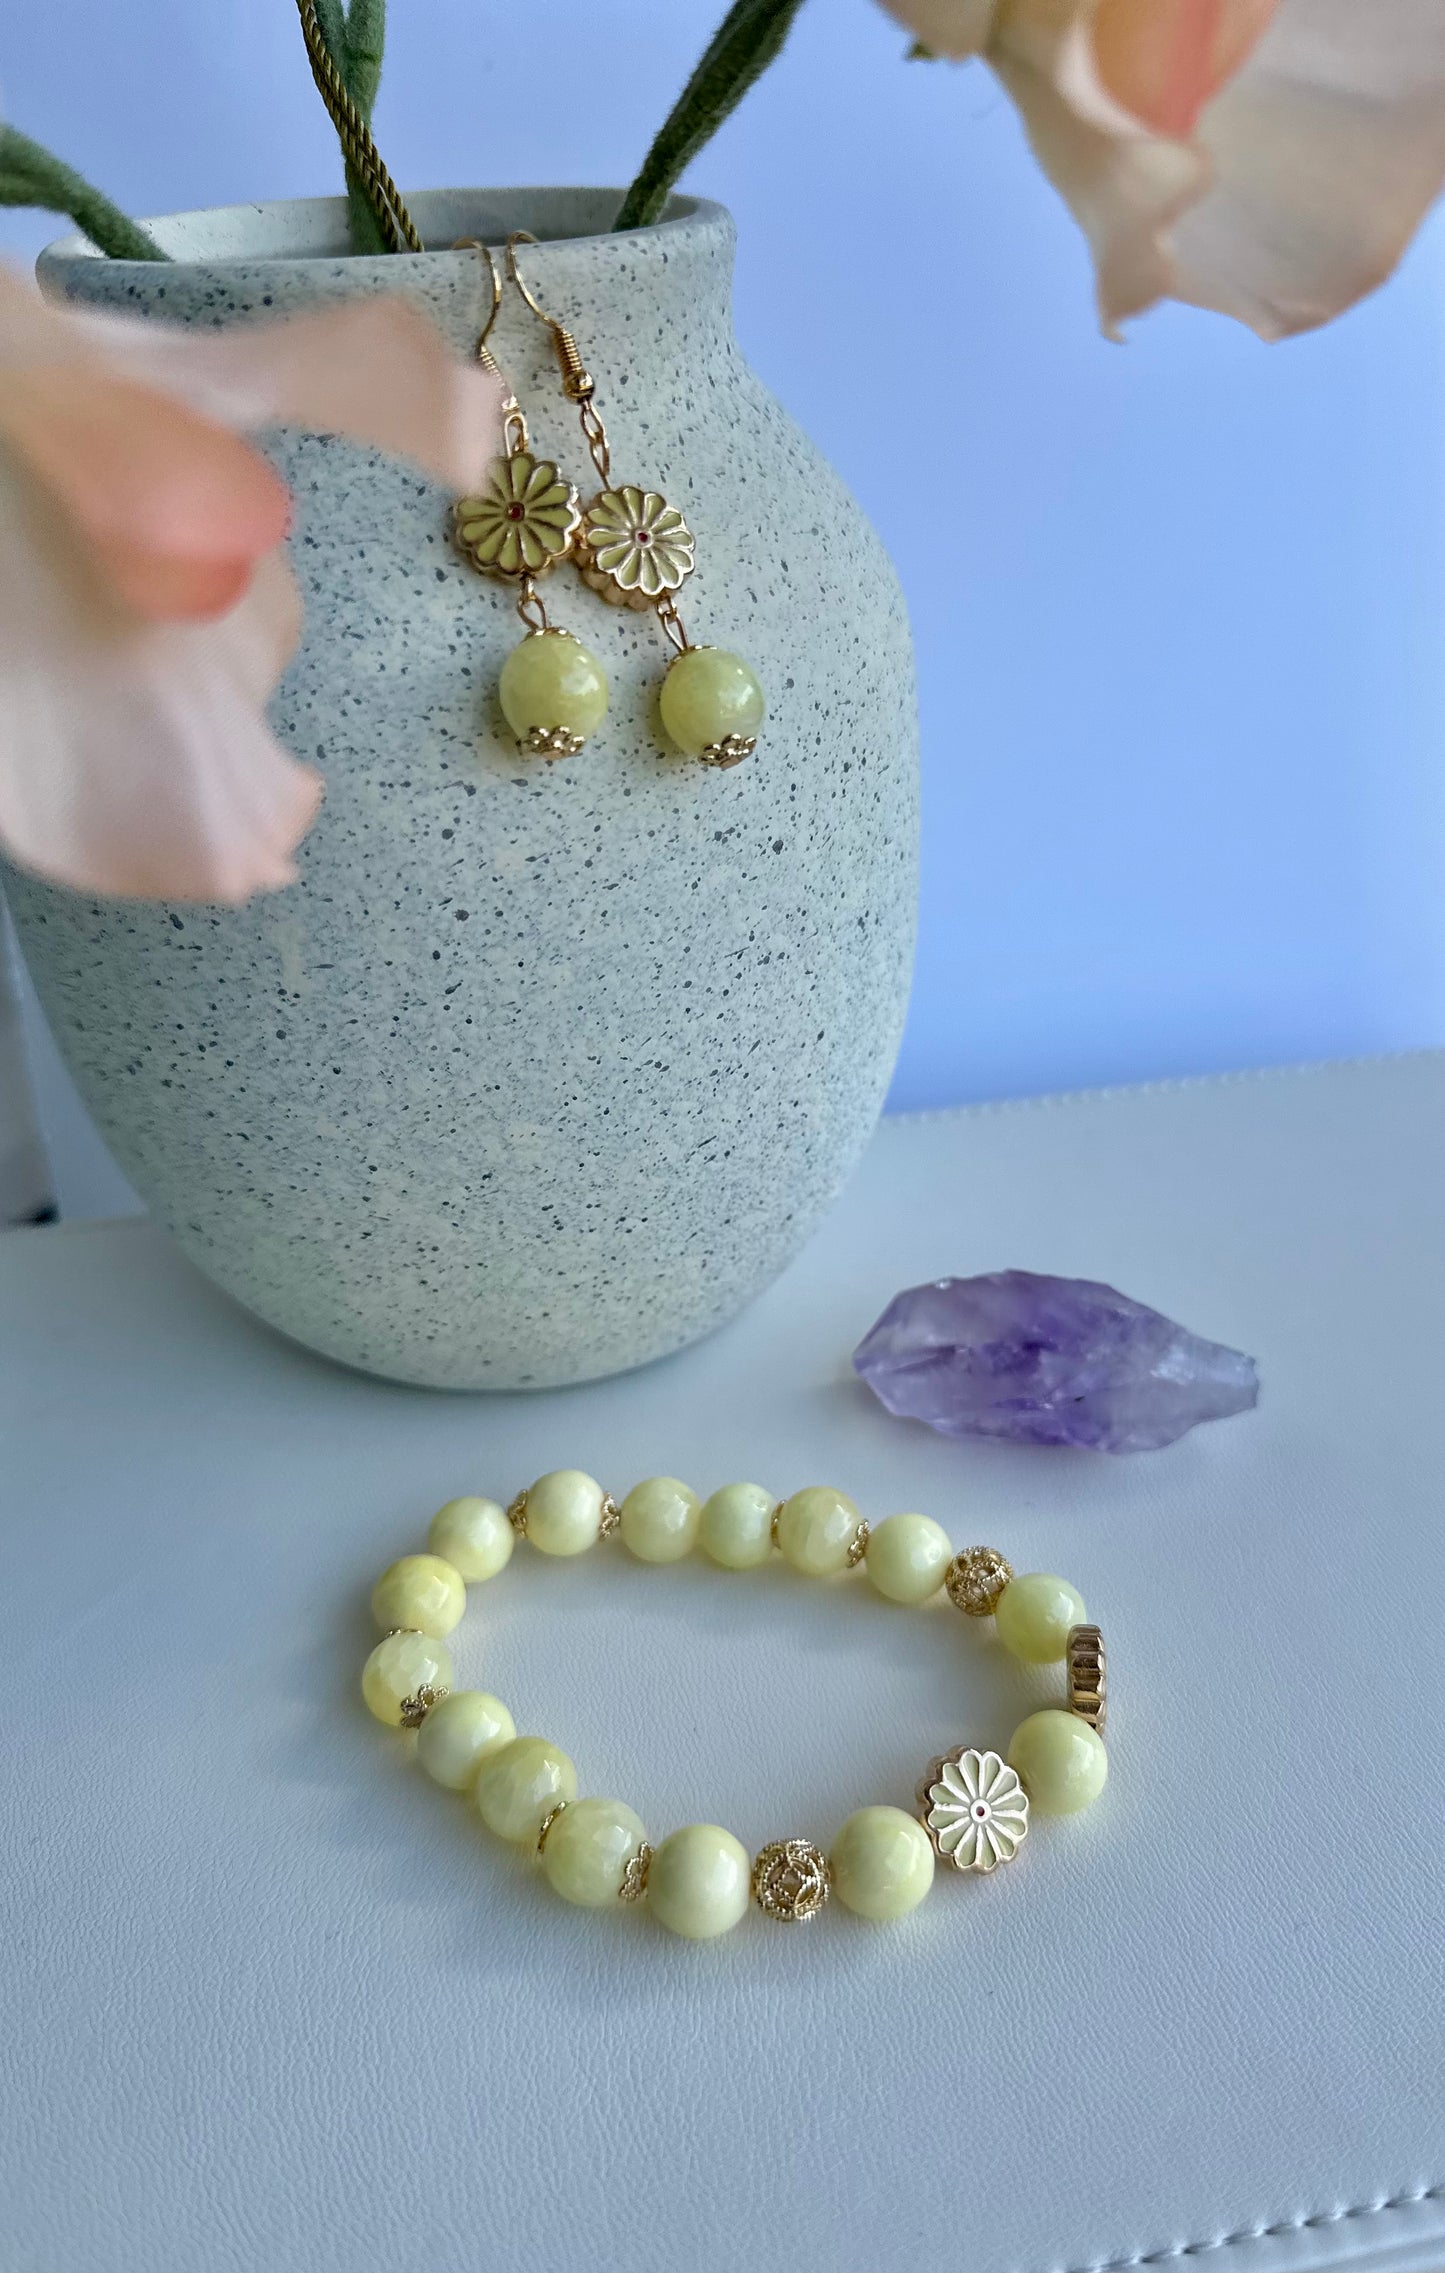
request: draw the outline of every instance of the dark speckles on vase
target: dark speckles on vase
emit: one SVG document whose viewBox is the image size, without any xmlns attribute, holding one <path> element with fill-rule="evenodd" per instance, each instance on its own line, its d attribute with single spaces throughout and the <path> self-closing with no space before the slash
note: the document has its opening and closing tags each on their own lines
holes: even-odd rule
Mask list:
<svg viewBox="0 0 1445 2273">
<path fill-rule="evenodd" d="M 496 729 L 495 676 L 520 632 L 507 591 L 464 572 L 449 550 L 448 499 L 405 469 L 342 443 L 287 433 L 273 447 L 298 501 L 292 557 L 306 593 L 306 636 L 272 712 L 285 740 L 325 769 L 328 791 L 293 888 L 236 911 L 97 905 L 19 876 L 10 887 L 29 958 L 63 1049 L 124 1168 L 199 1265 L 256 1312 L 313 1347 L 376 1373 L 453 1388 L 553 1384 L 637 1365 L 721 1324 L 780 1271 L 816 1222 L 871 1133 L 901 1031 L 914 931 L 917 737 L 907 624 L 893 572 L 855 503 L 741 361 L 731 333 L 732 222 L 718 207 L 680 198 L 660 228 L 612 238 L 607 191 L 424 194 L 412 202 L 429 242 L 533 230 L 528 276 L 545 303 L 565 310 L 595 376 L 619 474 L 659 487 L 683 508 L 699 542 L 683 614 L 693 638 L 739 649 L 757 668 L 770 704 L 755 757 L 717 774 L 660 749 L 652 725 L 666 649 L 651 622 L 622 619 L 565 570 L 548 583 L 548 610 L 601 655 L 613 686 L 608 718 L 576 760 L 530 765 Z M 341 200 L 181 216 L 160 228 L 182 257 L 161 272 L 89 257 L 74 240 L 41 261 L 47 291 L 202 325 L 393 289 L 413 297 L 468 351 L 483 305 L 474 254 L 341 259 Z M 539 327 L 509 301 L 494 338 L 544 449 L 579 476 L 580 439 Z"/>
</svg>

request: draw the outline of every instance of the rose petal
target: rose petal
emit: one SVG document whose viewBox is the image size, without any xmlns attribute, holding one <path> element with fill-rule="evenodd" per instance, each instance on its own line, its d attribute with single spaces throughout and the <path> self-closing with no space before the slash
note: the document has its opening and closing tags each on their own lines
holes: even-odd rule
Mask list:
<svg viewBox="0 0 1445 2273">
<path fill-rule="evenodd" d="M 989 39 L 1000 0 L 881 0 L 888 13 L 912 32 L 921 45 L 935 56 L 958 59 L 982 53 Z"/>
<path fill-rule="evenodd" d="M 245 431 L 277 423 L 340 435 L 410 459 L 456 492 L 477 485 L 499 446 L 501 386 L 479 366 L 458 357 L 432 323 L 400 296 L 349 302 L 285 320 L 203 331 L 105 314 L 81 314 L 47 305 L 0 264 L 0 371 L 73 365 L 104 368 L 157 389 L 217 423 Z"/>
<path fill-rule="evenodd" d="M 1115 101 L 1148 129 L 1178 139 L 1188 139 L 1206 102 L 1237 72 L 1263 32 L 1279 0 L 1098 0 L 1090 33 L 1097 75 Z"/>
<path fill-rule="evenodd" d="M 1170 227 L 1203 193 L 1210 180 L 1210 163 L 1195 146 L 1141 135 L 1101 87 L 1086 56 L 1073 64 L 1068 95 L 1036 62 L 1001 51 L 990 57 L 992 66 L 1016 104 L 1040 165 L 1071 207 L 1093 253 L 1101 325 L 1110 337 L 1119 337 L 1119 320 L 1147 308 L 1172 290 L 1176 273 L 1165 241 Z M 1101 125 L 1084 115 L 1077 82 L 1087 74 L 1090 82 L 1089 111 L 1115 122 Z M 1062 72 L 1068 59 L 1056 51 L 1052 62 Z"/>
<path fill-rule="evenodd" d="M 12 372 L 0 396 L 0 438 L 67 510 L 93 559 L 108 574 L 118 598 L 150 621 L 213 617 L 241 598 L 258 557 L 281 543 L 289 521 L 290 501 L 285 486 L 263 457 L 229 432 L 148 387 L 78 367 Z"/>
<path fill-rule="evenodd" d="M 61 883 L 94 892 L 234 903 L 293 878 L 292 850 L 313 819 L 322 791 L 320 777 L 286 757 L 265 724 L 261 708 L 293 645 L 300 615 L 294 585 L 279 555 L 267 556 L 246 598 L 221 623 L 197 627 L 139 625 L 118 603 L 36 486 L 0 458 L 0 837 L 14 858 Z"/>
<path fill-rule="evenodd" d="M 1240 317 L 1269 339 L 1323 324 L 1386 280 L 1445 180 L 1445 7 L 1427 0 L 1284 0 L 1278 15 L 1242 72 L 1205 111 L 1200 138 L 1214 161 L 1215 185 L 1174 232 L 1175 296 Z"/>
</svg>

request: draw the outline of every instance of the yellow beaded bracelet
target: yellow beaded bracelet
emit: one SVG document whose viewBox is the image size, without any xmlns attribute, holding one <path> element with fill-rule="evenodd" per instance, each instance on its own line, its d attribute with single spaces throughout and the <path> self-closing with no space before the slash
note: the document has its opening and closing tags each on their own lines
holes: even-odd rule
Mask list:
<svg viewBox="0 0 1445 2273">
<path fill-rule="evenodd" d="M 366 1705 L 386 1725 L 416 1730 L 422 1767 L 444 1787 L 472 1794 L 485 1824 L 502 1839 L 535 1848 L 548 1881 L 568 1901 L 590 1907 L 642 1900 L 665 1927 L 690 1939 L 709 1939 L 737 1924 L 753 1899 L 768 1916 L 791 1923 L 815 1916 L 833 1892 L 855 1914 L 882 1921 L 910 1913 L 931 1887 L 936 1860 L 961 1871 L 988 1872 L 1013 1858 L 1035 1812 L 1067 1815 L 1090 1805 L 1105 1785 L 1106 1668 L 1102 1637 L 1073 1586 L 1049 1573 L 1017 1576 L 997 1550 L 977 1546 L 955 1554 L 941 1526 L 923 1514 L 897 1514 L 871 1529 L 847 1495 L 827 1487 L 808 1487 L 782 1502 L 756 1484 L 729 1484 L 706 1500 L 667 1476 L 639 1483 L 619 1505 L 581 1471 L 545 1474 L 507 1506 L 482 1497 L 450 1500 L 431 1521 L 427 1553 L 403 1556 L 377 1580 L 371 1606 L 386 1635 L 368 1657 L 361 1681 Z M 1000 1641 L 1024 1662 L 1066 1664 L 1067 1705 L 1031 1712 L 1015 1731 L 1006 1757 L 964 1745 L 934 1760 L 918 1786 L 915 1812 L 869 1805 L 847 1818 L 827 1853 L 804 1838 L 771 1841 L 753 1860 L 732 1833 L 708 1823 L 680 1828 L 653 1849 L 634 1811 L 617 1801 L 579 1798 L 574 1763 L 548 1740 L 518 1734 L 508 1707 L 486 1692 L 454 1691 L 446 1639 L 463 1615 L 467 1586 L 492 1578 L 507 1564 L 519 1535 L 544 1554 L 570 1557 L 615 1534 L 643 1562 L 677 1562 L 698 1546 L 717 1564 L 737 1570 L 765 1563 L 776 1549 L 799 1572 L 824 1577 L 859 1567 L 886 1599 L 918 1605 L 943 1590 L 967 1617 L 993 1616 Z"/>
</svg>

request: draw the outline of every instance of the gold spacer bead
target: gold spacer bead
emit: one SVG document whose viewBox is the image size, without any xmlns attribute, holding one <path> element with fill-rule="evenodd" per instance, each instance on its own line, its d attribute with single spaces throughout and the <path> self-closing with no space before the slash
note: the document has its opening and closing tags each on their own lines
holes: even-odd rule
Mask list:
<svg viewBox="0 0 1445 2273">
<path fill-rule="evenodd" d="M 506 1510 L 508 1520 L 515 1532 L 521 1536 L 526 1536 L 528 1493 L 525 1489 L 518 1493 Z"/>
<path fill-rule="evenodd" d="M 619 1899 L 624 1902 L 634 1902 L 640 1900 L 646 1892 L 653 1849 L 645 1840 L 633 1856 L 629 1858 L 619 1890 Z"/>
<path fill-rule="evenodd" d="M 1069 1710 L 1085 1720 L 1102 1737 L 1107 1713 L 1107 1666 L 1105 1646 L 1100 1628 L 1093 1624 L 1081 1624 L 1070 1629 L 1066 1646 L 1066 1659 Z"/>
<path fill-rule="evenodd" d="M 780 1544 L 779 1535 L 780 1519 L 785 1503 L 779 1500 L 774 1506 L 770 1522 L 770 1536 L 773 1547 L 778 1548 Z"/>
<path fill-rule="evenodd" d="M 753 1898 L 765 1914 L 783 1923 L 805 1922 L 818 1915 L 831 1893 L 831 1869 L 827 1858 L 817 1846 L 803 1838 L 771 1842 L 760 1851 L 754 1863 L 751 1882 Z"/>
<path fill-rule="evenodd" d="M 569 1804 L 567 1800 L 560 1800 L 547 1814 L 540 1825 L 536 1845 L 539 1855 L 544 1848 L 548 1836 L 556 1820 Z"/>
<path fill-rule="evenodd" d="M 949 1598 L 962 1613 L 971 1617 L 992 1616 L 1003 1591 L 1014 1576 L 1013 1568 L 999 1550 L 977 1545 L 960 1551 L 949 1564 L 944 1581 Z"/>
<path fill-rule="evenodd" d="M 609 1494 L 604 1496 L 599 1514 L 598 1533 L 599 1540 L 609 1540 L 620 1529 L 621 1505 Z"/>
<path fill-rule="evenodd" d="M 853 1540 L 849 1547 L 846 1559 L 846 1568 L 851 1569 L 855 1568 L 865 1559 L 870 1533 L 870 1528 L 866 1520 L 861 1520 L 859 1524 Z"/>
<path fill-rule="evenodd" d="M 429 1713 L 449 1692 L 445 1689 L 424 1685 L 418 1692 L 402 1701 L 399 1708 L 401 1725 L 409 1729 L 418 1729 Z M 397 1631 L 411 1631 L 411 1629 L 397 1629 Z"/>
<path fill-rule="evenodd" d="M 729 734 L 716 742 L 706 745 L 700 753 L 701 763 L 714 768 L 727 769 L 740 763 L 754 752 L 757 746 L 756 737 L 733 735 Z"/>
<path fill-rule="evenodd" d="M 521 738 L 521 746 L 526 753 L 552 760 L 577 756 L 584 746 L 585 736 L 561 727 L 548 728 L 533 727 Z"/>
</svg>

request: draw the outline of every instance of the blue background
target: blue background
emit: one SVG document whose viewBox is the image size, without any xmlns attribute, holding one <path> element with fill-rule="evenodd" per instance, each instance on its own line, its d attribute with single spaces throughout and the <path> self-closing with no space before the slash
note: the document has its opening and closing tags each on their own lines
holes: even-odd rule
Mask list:
<svg viewBox="0 0 1445 2273">
<path fill-rule="evenodd" d="M 1445 540 L 1441 223 L 1428 224 L 1395 282 L 1327 332 L 1271 349 L 1222 319 L 1171 307 L 1142 320 L 1123 348 L 1098 338 L 1083 240 L 1028 156 L 1012 109 L 982 68 L 905 65 L 903 35 L 867 0 L 810 0 L 787 53 L 687 178 L 734 209 L 740 225 L 737 330 L 755 367 L 835 461 L 882 531 L 903 575 L 918 638 L 925 751 L 924 882 L 917 990 L 892 1102 L 919 1105 L 1445 1041 L 1445 802 L 1441 755 Z M 335 189 L 339 167 L 287 0 L 222 9 L 164 0 L 54 0 L 0 33 L 0 113 L 62 152 L 135 213 Z M 395 0 L 377 138 L 401 184 L 627 180 L 711 26 L 722 0 L 528 0 L 524 9 L 470 0 Z M 0 214 L 0 245 L 29 256 L 60 226 L 39 215 Z"/>
</svg>

